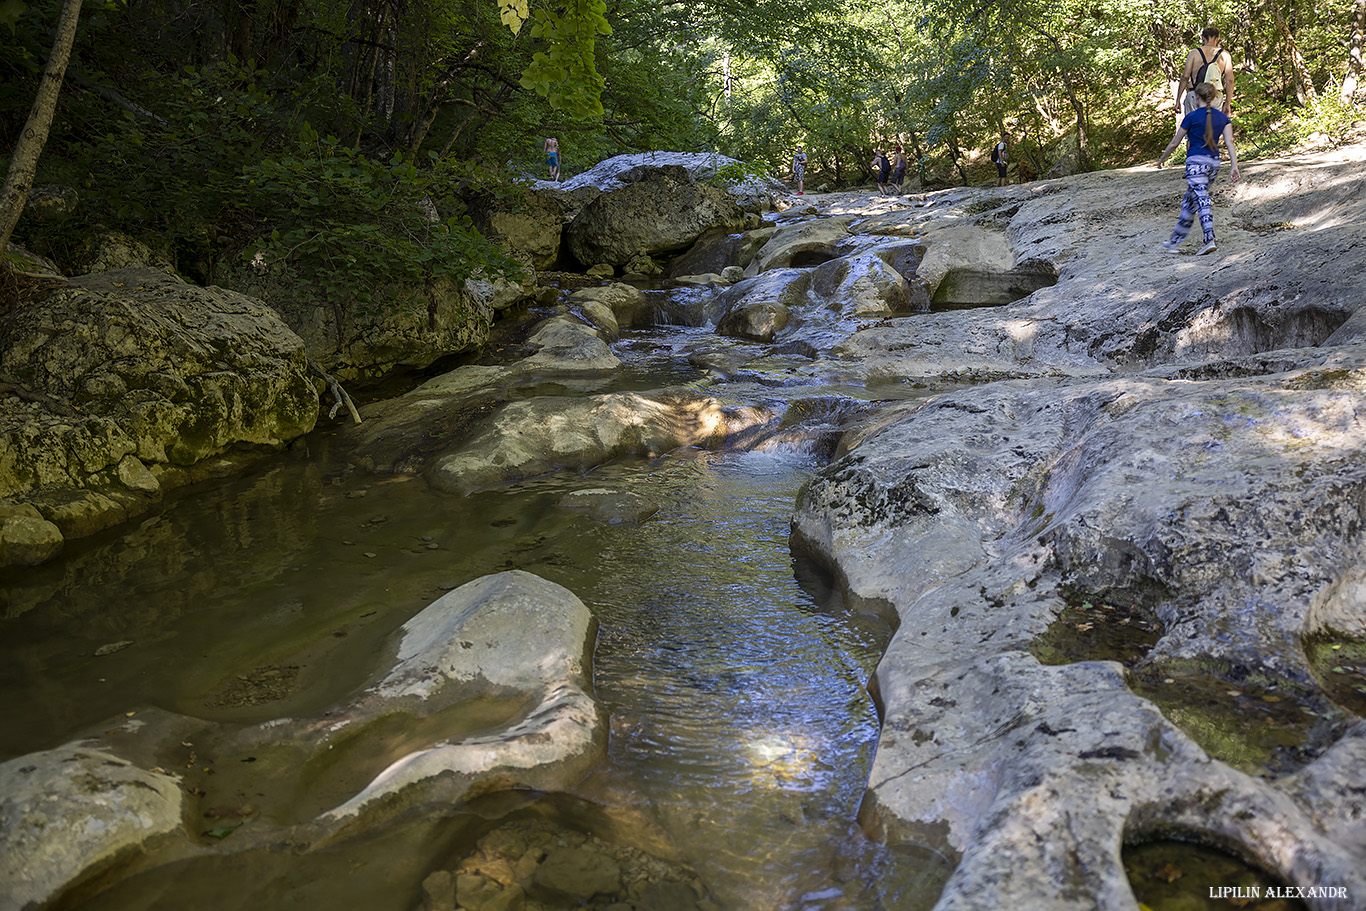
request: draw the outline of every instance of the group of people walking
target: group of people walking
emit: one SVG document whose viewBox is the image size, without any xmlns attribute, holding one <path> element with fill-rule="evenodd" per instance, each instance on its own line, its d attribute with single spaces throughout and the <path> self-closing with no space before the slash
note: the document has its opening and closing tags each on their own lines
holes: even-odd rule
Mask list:
<svg viewBox="0 0 1366 911">
<path fill-rule="evenodd" d="M 1220 46 L 1220 30 L 1210 26 L 1202 31 L 1202 45 L 1190 51 L 1177 88 L 1176 107 L 1179 122 L 1172 140 L 1157 161 L 1159 169 L 1185 138 L 1188 143 L 1185 166 L 1186 189 L 1176 225 L 1162 247 L 1174 254 L 1191 231 L 1198 216 L 1204 240 L 1197 256 L 1217 250 L 1209 189 L 1221 166 L 1220 144 L 1228 149 L 1231 180 L 1236 182 L 1240 177 L 1232 128 L 1233 64 L 1227 52 Z M 890 155 L 877 148 L 869 164 L 880 195 L 902 194 L 908 162 L 901 146 L 897 144 Z M 997 170 L 997 186 L 1006 186 L 1009 149 L 1004 135 L 992 150 L 991 159 Z M 798 195 L 803 195 L 807 156 L 799 145 L 793 159 L 793 177 Z"/>
</svg>

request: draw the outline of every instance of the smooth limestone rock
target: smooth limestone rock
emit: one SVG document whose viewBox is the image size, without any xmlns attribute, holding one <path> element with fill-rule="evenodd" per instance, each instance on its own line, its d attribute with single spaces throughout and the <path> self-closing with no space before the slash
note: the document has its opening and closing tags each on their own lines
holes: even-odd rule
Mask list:
<svg viewBox="0 0 1366 911">
<path fill-rule="evenodd" d="M 68 886 L 146 844 L 151 839 L 181 831 L 183 794 L 178 781 L 167 774 L 144 770 L 100 746 L 79 741 L 53 750 L 26 755 L 0 764 L 0 911 L 17 911 L 47 902 Z"/>
<path fill-rule="evenodd" d="M 151 708 L 106 724 L 102 736 L 0 763 L 0 910 L 15 911 L 47 902 L 94 873 L 110 869 L 157 837 L 180 842 L 170 850 L 180 857 L 207 857 L 226 851 L 313 852 L 418 806 L 450 807 L 468 796 L 502 789 L 561 790 L 579 779 L 605 757 L 608 719 L 592 694 L 592 653 L 597 624 L 587 607 L 567 589 L 526 572 L 513 571 L 482 577 L 453 590 L 410 619 L 394 636 L 388 664 L 358 696 L 312 717 L 275 719 L 253 726 L 219 725 Z M 294 820 L 288 808 L 267 805 L 224 846 L 184 830 L 186 788 L 179 778 L 158 768 L 142 768 L 123 756 L 181 755 L 191 735 L 203 755 L 279 758 L 274 775 L 298 775 L 297 786 L 286 791 L 290 802 L 321 785 L 329 795 L 338 783 L 355 781 L 346 756 L 359 744 L 388 762 L 359 782 L 351 796 L 313 818 Z M 462 717 L 465 707 L 496 703 L 515 709 L 504 721 L 471 732 Z M 440 891 L 450 894 L 450 879 L 430 882 L 434 907 L 445 907 Z M 224 765 L 215 781 L 237 772 Z"/>
<path fill-rule="evenodd" d="M 1165 632 L 1137 668 L 1158 677 L 1212 667 L 1237 679 L 1263 680 L 1290 692 L 1312 684 L 1300 642 L 1318 630 L 1360 631 L 1366 619 L 1360 593 L 1366 469 L 1357 403 L 1366 387 L 1366 347 L 1283 353 L 1293 370 L 1247 375 L 1247 362 L 1108 379 L 996 384 L 910 403 L 846 441 L 846 454 L 811 481 L 793 523 L 797 545 L 832 566 L 854 597 L 892 604 L 902 622 L 876 673 L 885 721 L 864 807 L 864 823 L 888 842 L 927 843 L 962 857 L 938 907 L 1132 908 L 1118 853 L 1122 839 L 1183 830 L 1224 843 L 1295 883 L 1366 889 L 1356 817 L 1322 808 L 1354 785 L 1307 768 L 1288 790 L 1213 760 L 1149 702 L 1131 693 L 1118 665 L 1098 661 L 1044 668 L 1026 650 L 1073 598 L 1136 606 L 1157 616 Z M 1341 744 L 1319 761 L 1344 770 L 1341 751 Z M 1075 883 L 1075 901 L 1058 883 Z"/>
<path fill-rule="evenodd" d="M 606 718 L 592 694 L 591 654 L 597 623 L 584 604 L 567 589 L 520 570 L 478 578 L 442 597 L 401 627 L 395 665 L 354 703 L 330 714 L 339 721 L 327 727 L 326 744 L 355 737 L 355 728 L 405 712 L 417 719 L 473 697 L 525 694 L 532 707 L 505 728 L 467 738 L 433 737 L 432 743 L 399 756 L 358 794 L 324 814 L 323 823 L 349 828 L 353 820 L 391 814 L 415 803 L 436 800 L 454 803 L 476 787 L 555 789 L 577 779 L 606 754 Z"/>
<path fill-rule="evenodd" d="M 770 422 L 774 417 L 762 407 L 733 405 L 686 389 L 651 393 L 614 393 L 581 398 L 540 397 L 507 403 L 492 415 L 477 435 L 429 463 L 425 477 L 437 490 L 464 493 L 495 483 L 529 477 L 560 469 L 584 470 L 627 454 L 651 456 L 687 446 L 716 449 L 737 433 Z"/>
</svg>

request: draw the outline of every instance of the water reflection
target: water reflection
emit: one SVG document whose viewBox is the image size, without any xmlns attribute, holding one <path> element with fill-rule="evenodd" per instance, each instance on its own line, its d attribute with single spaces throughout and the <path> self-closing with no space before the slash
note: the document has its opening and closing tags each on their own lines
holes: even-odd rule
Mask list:
<svg viewBox="0 0 1366 911">
<path fill-rule="evenodd" d="M 528 569 L 576 592 L 600 619 L 594 680 L 613 721 L 608 762 L 579 787 L 577 797 L 618 817 L 649 820 L 620 838 L 661 838 L 698 872 L 722 907 L 739 911 L 918 909 L 932 906 L 949 871 L 941 860 L 886 850 L 865 840 L 854 824 L 877 737 L 877 719 L 865 685 L 891 633 L 880 617 L 846 611 L 812 566 L 795 566 L 787 544 L 793 502 L 854 403 L 827 383 L 783 367 L 782 395 L 811 399 L 797 422 L 755 452 L 678 452 L 656 460 L 626 459 L 581 475 L 563 473 L 461 497 L 434 493 L 421 480 L 360 475 L 330 457 L 325 437 L 316 437 L 308 458 L 283 458 L 246 477 L 201 490 L 129 530 L 93 539 L 47 567 L 0 576 L 0 682 L 10 722 L 0 730 L 0 759 L 56 745 L 122 714 L 152 705 L 226 726 L 318 713 L 363 686 L 382 664 L 390 633 L 445 591 L 491 571 Z M 329 878 L 328 863 L 350 872 L 369 861 L 365 845 L 296 864 L 277 857 L 216 857 L 184 862 L 224 883 L 253 878 L 261 887 L 245 894 L 258 911 Z M 679 365 L 706 330 L 679 329 L 666 336 L 630 335 L 618 348 L 631 351 L 617 385 L 658 388 L 664 380 L 696 382 L 697 371 Z M 152 891 L 165 906 L 236 907 L 236 899 L 211 900 L 171 866 L 117 886 L 124 907 L 148 907 Z M 569 492 L 591 487 L 629 492 L 651 500 L 658 512 L 640 524 L 608 524 L 560 504 Z M 372 911 L 405 911 L 438 852 L 404 855 L 404 887 L 374 869 Z M 750 386 L 731 383 L 726 391 L 742 395 Z"/>
</svg>

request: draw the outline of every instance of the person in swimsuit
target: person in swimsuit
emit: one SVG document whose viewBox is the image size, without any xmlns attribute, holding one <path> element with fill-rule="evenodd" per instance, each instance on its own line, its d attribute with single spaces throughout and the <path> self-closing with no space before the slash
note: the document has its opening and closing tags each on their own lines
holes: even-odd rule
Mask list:
<svg viewBox="0 0 1366 911">
<path fill-rule="evenodd" d="M 903 190 L 904 181 L 907 168 L 907 160 L 904 154 L 902 146 L 896 145 L 891 163 L 892 167 L 891 183 L 894 187 L 897 194 L 901 194 Z"/>
<path fill-rule="evenodd" d="M 550 137 L 545 140 L 544 149 L 547 165 L 549 169 L 549 179 L 552 181 L 559 181 L 559 155 L 558 142 L 555 137 Z"/>
</svg>

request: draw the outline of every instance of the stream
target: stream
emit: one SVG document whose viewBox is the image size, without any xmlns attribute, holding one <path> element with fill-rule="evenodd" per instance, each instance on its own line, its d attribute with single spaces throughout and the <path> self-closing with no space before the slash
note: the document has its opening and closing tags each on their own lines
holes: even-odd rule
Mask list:
<svg viewBox="0 0 1366 911">
<path fill-rule="evenodd" d="M 831 414 L 868 408 L 868 392 L 813 379 L 800 358 L 775 361 L 713 390 L 732 399 L 819 399 L 810 427 L 798 425 L 748 451 L 679 451 L 653 459 L 618 460 L 583 475 L 565 472 L 459 496 L 434 494 L 420 478 L 380 478 L 350 469 L 326 429 L 241 476 L 176 493 L 159 513 L 77 544 L 51 564 L 0 576 L 0 676 L 8 722 L 0 728 L 0 760 L 56 746 L 120 718 L 164 710 L 229 728 L 322 711 L 365 685 L 388 636 L 443 592 L 485 574 L 516 567 L 568 587 L 588 605 L 600 623 L 594 659 L 595 690 L 612 718 L 608 760 L 571 795 L 490 797 L 301 858 L 257 850 L 204 856 L 143 858 L 117 877 L 75 890 L 58 905 L 99 909 L 349 907 L 402 911 L 420 906 L 424 872 L 455 858 L 501 818 L 529 812 L 647 850 L 659 844 L 696 873 L 715 906 L 738 911 L 920 909 L 931 908 L 951 868 L 938 854 L 877 846 L 860 832 L 856 816 L 877 741 L 878 719 L 866 685 L 893 631 L 891 617 L 847 607 L 817 570 L 794 559 L 788 545 L 789 521 L 799 489 L 828 455 Z M 626 334 L 613 348 L 625 364 L 613 388 L 652 388 L 700 380 L 681 356 L 691 345 L 745 347 L 699 326 L 666 326 Z M 206 780 L 203 804 L 227 802 L 282 823 L 325 809 L 326 788 L 302 803 L 287 779 L 262 769 L 257 779 Z M 660 507 L 640 524 L 607 524 L 560 507 L 564 495 L 588 486 L 637 491 Z M 659 293 L 661 310 L 685 309 L 698 292 Z M 187 740 L 188 765 L 205 761 Z M 488 724 L 505 709 L 489 706 Z"/>
</svg>

